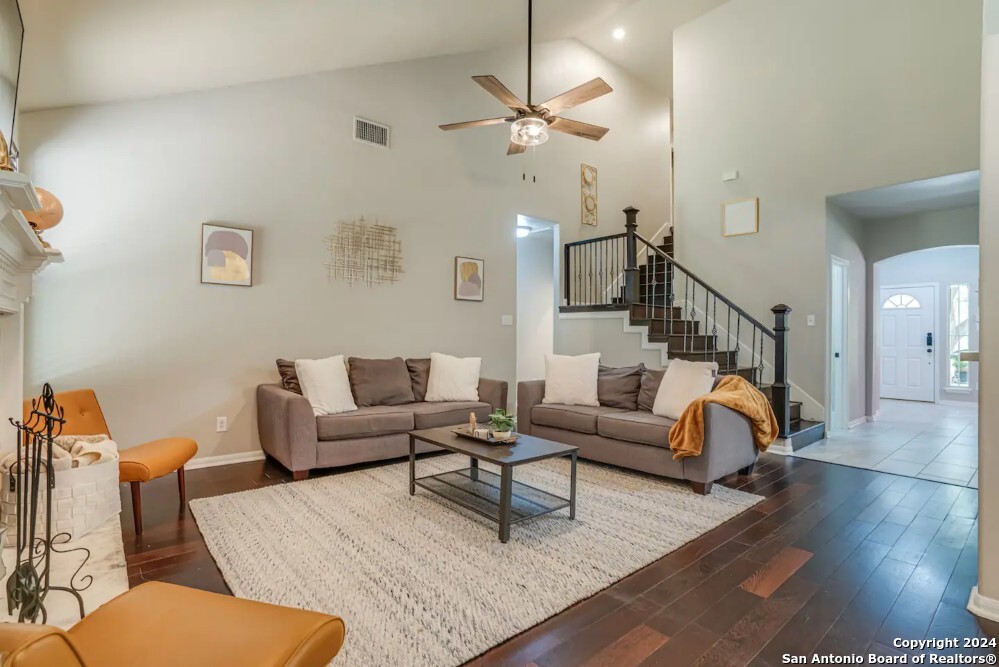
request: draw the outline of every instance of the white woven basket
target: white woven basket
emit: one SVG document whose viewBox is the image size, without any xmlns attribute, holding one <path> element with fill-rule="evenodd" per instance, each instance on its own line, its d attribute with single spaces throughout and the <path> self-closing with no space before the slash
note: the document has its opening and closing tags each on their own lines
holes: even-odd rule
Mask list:
<svg viewBox="0 0 999 667">
<path fill-rule="evenodd" d="M 81 467 L 55 471 L 55 485 L 52 491 L 53 504 L 52 521 L 52 535 L 65 532 L 71 534 L 71 540 L 75 540 L 100 526 L 121 511 L 118 475 L 118 463 L 116 459 Z M 16 545 L 16 493 L 11 490 L 11 473 L 3 474 L 0 499 L 0 524 L 8 528 L 5 547 Z M 40 489 L 40 506 L 36 529 L 44 532 L 44 490 Z"/>
</svg>

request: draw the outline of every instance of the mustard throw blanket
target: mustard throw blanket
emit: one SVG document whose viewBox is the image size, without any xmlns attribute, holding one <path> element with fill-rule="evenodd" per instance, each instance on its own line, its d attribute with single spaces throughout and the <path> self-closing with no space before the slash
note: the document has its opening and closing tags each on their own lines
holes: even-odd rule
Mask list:
<svg viewBox="0 0 999 667">
<path fill-rule="evenodd" d="M 673 425 L 669 433 L 669 442 L 673 455 L 673 459 L 677 460 L 701 454 L 704 440 L 704 404 L 709 403 L 716 403 L 740 412 L 751 420 L 752 432 L 755 444 L 760 451 L 765 451 L 776 439 L 780 430 L 771 405 L 765 395 L 742 376 L 724 376 L 712 392 L 696 399 L 688 405 L 678 421 Z"/>
</svg>

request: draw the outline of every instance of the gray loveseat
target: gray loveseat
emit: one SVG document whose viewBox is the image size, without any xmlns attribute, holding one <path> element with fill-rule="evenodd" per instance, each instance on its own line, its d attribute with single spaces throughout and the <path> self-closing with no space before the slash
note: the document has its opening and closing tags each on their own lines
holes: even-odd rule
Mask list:
<svg viewBox="0 0 999 667">
<path fill-rule="evenodd" d="M 425 402 L 426 377 L 416 377 L 418 364 L 411 366 L 415 401 L 396 405 L 367 405 L 354 411 L 333 415 L 316 416 L 309 402 L 303 395 L 278 384 L 262 384 L 257 387 L 257 415 L 259 438 L 264 451 L 292 472 L 296 480 L 305 479 L 311 469 L 336 467 L 407 456 L 409 451 L 408 431 L 467 423 L 471 412 L 475 412 L 478 422 L 486 423 L 490 413 L 507 405 L 508 384 L 504 381 L 481 379 L 478 386 L 479 402 Z M 417 442 L 417 453 L 439 450 L 436 446 Z M 426 362 L 425 369 L 429 370 L 429 360 L 406 360 L 412 362 Z M 355 401 L 359 394 L 355 388 Z"/>
<path fill-rule="evenodd" d="M 705 409 L 705 440 L 701 456 L 674 461 L 669 447 L 668 432 L 674 421 L 651 413 L 651 407 L 663 372 L 639 367 L 616 369 L 601 367 L 601 380 L 598 391 L 601 405 L 597 407 L 550 404 L 544 404 L 545 382 L 541 380 L 519 382 L 517 397 L 517 431 L 579 447 L 579 457 L 648 473 L 689 481 L 695 493 L 708 494 L 715 480 L 735 472 L 750 473 L 759 454 L 754 443 L 749 419 L 738 412 L 717 404 L 706 404 Z M 638 392 L 632 392 L 637 372 L 640 383 Z"/>
</svg>

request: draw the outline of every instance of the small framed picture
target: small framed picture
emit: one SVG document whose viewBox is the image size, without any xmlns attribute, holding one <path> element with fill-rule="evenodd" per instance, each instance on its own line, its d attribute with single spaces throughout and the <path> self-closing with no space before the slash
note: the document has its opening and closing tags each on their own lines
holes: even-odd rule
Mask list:
<svg viewBox="0 0 999 667">
<path fill-rule="evenodd" d="M 728 202 L 722 205 L 722 233 L 725 237 L 752 234 L 759 232 L 759 198 L 750 198 Z"/>
<path fill-rule="evenodd" d="M 454 299 L 464 301 L 475 301 L 480 302 L 484 300 L 484 260 L 459 256 L 455 258 L 454 275 Z"/>
<path fill-rule="evenodd" d="M 201 282 L 205 284 L 244 286 L 252 286 L 253 260 L 253 230 L 204 223 L 202 227 L 201 254 L 202 261 Z"/>
</svg>

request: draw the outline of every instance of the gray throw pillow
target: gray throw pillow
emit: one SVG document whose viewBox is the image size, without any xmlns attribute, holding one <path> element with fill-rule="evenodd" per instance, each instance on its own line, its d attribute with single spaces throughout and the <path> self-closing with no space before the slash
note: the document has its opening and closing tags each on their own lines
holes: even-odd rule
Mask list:
<svg viewBox="0 0 999 667">
<path fill-rule="evenodd" d="M 415 402 L 424 402 L 426 395 L 428 384 L 431 360 L 430 358 L 419 358 L 417 359 L 407 359 L 406 364 L 410 375 L 413 393 Z"/>
<path fill-rule="evenodd" d="M 348 375 L 354 400 L 358 407 L 385 405 L 400 405 L 415 402 L 410 376 L 405 361 L 400 357 L 389 359 L 367 359 L 350 357 L 348 361 Z"/>
<path fill-rule="evenodd" d="M 601 406 L 624 409 L 632 411 L 637 410 L 637 405 L 644 368 L 644 364 L 639 364 L 635 366 L 617 368 L 600 365 L 598 371 L 597 389 L 598 393 L 598 400 Z"/>
<path fill-rule="evenodd" d="M 639 410 L 651 412 L 662 380 L 666 370 L 646 369 L 643 372 L 641 380 L 641 386 L 637 401 Z"/>
<path fill-rule="evenodd" d="M 301 395 L 303 393 L 299 382 L 295 366 L 295 362 L 283 359 L 277 359 L 276 362 L 281 381 L 281 385 L 284 389 Z"/>
</svg>

